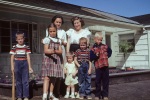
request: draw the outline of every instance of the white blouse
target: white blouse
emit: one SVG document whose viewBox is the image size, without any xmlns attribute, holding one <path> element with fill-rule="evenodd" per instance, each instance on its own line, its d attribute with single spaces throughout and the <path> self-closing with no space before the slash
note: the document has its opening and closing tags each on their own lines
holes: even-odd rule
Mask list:
<svg viewBox="0 0 150 100">
<path fill-rule="evenodd" d="M 59 42 L 61 45 L 61 40 L 56 38 L 53 38 L 49 36 L 50 37 L 45 37 L 43 40 L 43 44 L 50 44 L 50 39 L 55 42 Z"/>
<path fill-rule="evenodd" d="M 68 36 L 69 38 L 70 36 L 70 44 L 79 44 L 79 40 L 81 37 L 90 38 L 91 34 L 91 32 L 87 29 L 82 29 L 78 32 L 77 33 L 74 29 L 70 29 L 67 31 L 66 32 Z"/>
</svg>

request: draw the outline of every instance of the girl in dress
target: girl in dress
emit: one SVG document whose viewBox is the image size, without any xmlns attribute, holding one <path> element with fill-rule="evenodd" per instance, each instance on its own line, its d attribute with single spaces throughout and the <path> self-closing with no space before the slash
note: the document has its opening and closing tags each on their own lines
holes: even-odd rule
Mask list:
<svg viewBox="0 0 150 100">
<path fill-rule="evenodd" d="M 66 62 L 66 52 L 65 47 L 67 44 L 66 32 L 61 28 L 64 22 L 63 17 L 59 15 L 55 15 L 51 20 L 51 23 L 55 24 L 57 28 L 57 37 L 61 40 L 62 54 L 61 60 L 62 64 L 63 67 Z M 61 96 L 62 94 L 63 96 L 63 93 L 61 93 L 65 91 L 60 91 L 60 85 L 65 88 L 64 83 L 63 81 L 65 81 L 61 79 L 63 78 L 57 78 L 56 81 L 56 85 L 54 86 L 56 86 L 54 90 L 55 92 L 56 97 L 60 98 Z M 49 34 L 47 29 L 46 32 L 46 36 L 50 35 Z"/>
<path fill-rule="evenodd" d="M 67 62 L 64 67 L 64 71 L 66 75 L 65 82 L 66 86 L 67 84 L 66 94 L 64 98 L 70 98 L 68 97 L 75 98 L 74 91 L 75 91 L 74 86 L 74 85 L 78 83 L 77 76 L 76 78 L 77 70 L 77 69 L 75 65 L 74 60 L 73 54 L 69 53 L 65 56 L 67 56 Z M 70 93 L 69 94 L 70 91 L 70 87 L 71 89 L 71 95 L 69 95 Z"/>
<path fill-rule="evenodd" d="M 63 17 L 59 15 L 56 15 L 52 18 L 51 23 L 52 23 L 56 25 L 57 29 L 57 36 L 62 42 L 61 41 L 62 47 L 62 49 L 63 53 L 62 51 L 63 60 L 64 64 L 66 61 L 65 48 L 65 47 L 67 44 L 66 32 L 61 28 L 64 22 Z M 48 36 L 48 30 L 46 30 L 46 36 Z"/>
<path fill-rule="evenodd" d="M 49 98 L 55 100 L 60 100 L 56 98 L 53 94 L 53 90 L 55 85 L 56 79 L 57 78 L 62 78 L 63 76 L 63 69 L 61 65 L 61 57 L 62 53 L 61 40 L 57 38 L 57 28 L 53 23 L 48 26 L 48 28 L 49 36 L 45 38 L 44 38 L 43 42 L 44 46 L 44 55 L 45 53 L 42 66 L 42 77 L 44 78 L 43 89 L 43 100 L 47 100 L 48 92 L 48 87 L 50 84 L 50 91 Z"/>
</svg>

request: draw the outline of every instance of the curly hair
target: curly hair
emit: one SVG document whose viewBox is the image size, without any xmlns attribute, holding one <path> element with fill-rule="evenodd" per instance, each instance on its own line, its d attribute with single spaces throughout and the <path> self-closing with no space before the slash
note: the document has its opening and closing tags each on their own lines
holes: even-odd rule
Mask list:
<svg viewBox="0 0 150 100">
<path fill-rule="evenodd" d="M 80 20 L 82 28 L 85 24 L 84 21 L 81 17 L 76 16 L 72 18 L 71 21 L 71 22 L 74 27 L 74 21 L 76 20 Z"/>
</svg>

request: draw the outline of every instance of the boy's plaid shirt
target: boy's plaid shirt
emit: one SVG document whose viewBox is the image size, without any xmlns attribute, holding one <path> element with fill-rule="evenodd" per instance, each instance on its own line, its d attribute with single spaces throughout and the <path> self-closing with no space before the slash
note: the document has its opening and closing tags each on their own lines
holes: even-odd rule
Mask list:
<svg viewBox="0 0 150 100">
<path fill-rule="evenodd" d="M 94 64 L 96 68 L 101 68 L 107 66 L 109 66 L 108 61 L 108 54 L 107 49 L 108 51 L 108 46 L 104 44 L 99 44 L 101 45 L 94 44 L 92 49 L 91 49 L 95 54 L 98 53 L 99 53 L 98 59 L 94 61 Z"/>
</svg>

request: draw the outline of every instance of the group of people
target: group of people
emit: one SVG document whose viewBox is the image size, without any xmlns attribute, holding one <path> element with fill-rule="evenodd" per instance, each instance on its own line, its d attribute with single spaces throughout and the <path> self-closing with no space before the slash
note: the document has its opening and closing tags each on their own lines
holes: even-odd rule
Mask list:
<svg viewBox="0 0 150 100">
<path fill-rule="evenodd" d="M 92 48 L 89 48 L 91 33 L 88 29 L 83 29 L 84 23 L 82 18 L 76 16 L 71 19 L 71 22 L 74 28 L 69 30 L 65 32 L 61 27 L 63 25 L 64 21 L 62 16 L 56 15 L 52 19 L 46 30 L 46 37 L 41 41 L 44 45 L 44 52 L 41 71 L 41 75 L 43 80 L 43 91 L 42 100 L 52 99 L 53 100 L 60 100 L 54 94 L 54 88 L 57 87 L 57 92 L 60 96 L 60 88 L 61 82 L 65 79 L 64 83 L 66 88 L 62 88 L 66 90 L 65 98 L 75 98 L 84 99 L 85 97 L 88 99 L 92 99 L 91 94 L 91 80 L 92 62 L 94 63 L 96 76 L 95 81 L 96 85 L 95 100 L 103 99 L 108 100 L 109 80 L 109 68 L 108 59 L 111 55 L 112 51 L 108 46 L 102 43 L 103 36 L 101 32 L 97 32 L 94 37 L 95 42 Z M 10 52 L 11 56 L 11 71 L 15 74 L 16 82 L 16 92 L 17 100 L 29 100 L 29 83 L 28 76 L 29 78 L 29 73 L 33 73 L 33 70 L 31 66 L 30 59 L 30 54 L 31 52 L 29 46 L 24 44 L 24 33 L 20 32 L 16 32 L 16 38 L 17 44 L 13 46 Z M 56 82 L 59 83 L 56 86 Z"/>
</svg>

